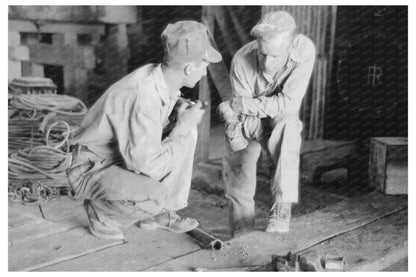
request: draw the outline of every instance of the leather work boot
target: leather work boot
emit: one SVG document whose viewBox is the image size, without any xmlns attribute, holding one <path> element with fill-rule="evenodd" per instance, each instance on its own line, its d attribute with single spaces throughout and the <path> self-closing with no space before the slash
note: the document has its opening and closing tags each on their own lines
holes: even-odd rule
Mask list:
<svg viewBox="0 0 416 277">
<path fill-rule="evenodd" d="M 291 207 L 292 203 L 275 203 L 272 208 L 270 212 L 268 225 L 265 231 L 268 232 L 281 232 L 279 233 L 287 232 L 289 231 L 289 227 L 291 218 Z"/>
<path fill-rule="evenodd" d="M 197 220 L 190 218 L 184 218 L 180 216 L 175 212 L 165 212 L 167 213 L 160 214 L 152 218 L 147 219 L 139 221 L 138 225 L 140 229 L 146 230 L 150 230 L 163 229 L 171 232 L 178 233 L 184 233 L 192 230 L 196 228 L 199 224 Z"/>
<path fill-rule="evenodd" d="M 243 136 L 242 129 L 242 124 L 238 118 L 238 114 L 234 112 L 230 105 L 230 101 L 225 101 L 220 104 L 217 109 L 219 115 L 225 122 L 225 132 L 226 140 L 228 144 L 233 152 L 242 150 L 246 148 L 248 144 L 247 139 Z"/>
<path fill-rule="evenodd" d="M 117 222 L 108 218 L 103 215 L 98 216 L 96 211 L 91 200 L 85 199 L 84 202 L 84 207 L 87 213 L 88 220 L 90 225 L 90 230 L 93 235 L 99 238 L 105 239 L 124 240 L 124 235 L 118 226 Z"/>
</svg>

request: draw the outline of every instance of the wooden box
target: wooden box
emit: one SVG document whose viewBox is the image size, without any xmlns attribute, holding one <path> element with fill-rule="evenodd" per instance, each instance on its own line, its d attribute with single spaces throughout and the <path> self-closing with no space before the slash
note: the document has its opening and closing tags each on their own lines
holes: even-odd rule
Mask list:
<svg viewBox="0 0 416 277">
<path fill-rule="evenodd" d="M 369 176 L 371 185 L 376 187 L 386 194 L 407 194 L 408 190 L 408 141 L 407 137 L 375 137 L 371 139 L 370 146 Z"/>
</svg>

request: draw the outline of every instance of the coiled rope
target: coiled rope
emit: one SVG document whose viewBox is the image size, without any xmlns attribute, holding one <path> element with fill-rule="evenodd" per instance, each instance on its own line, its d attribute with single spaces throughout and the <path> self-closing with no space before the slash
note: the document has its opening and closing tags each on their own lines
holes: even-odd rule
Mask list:
<svg viewBox="0 0 416 277">
<path fill-rule="evenodd" d="M 10 100 L 9 107 L 9 126 L 8 130 L 9 140 L 9 151 L 13 151 L 24 148 L 50 144 L 50 141 L 55 142 L 63 139 L 63 135 L 68 137 L 81 123 L 85 114 L 87 109 L 83 102 L 76 98 L 64 95 L 46 94 L 40 95 L 16 95 Z M 45 131 L 51 123 L 63 120 L 71 127 L 70 133 L 63 133 L 67 128 L 61 124 L 52 131 L 47 137 L 49 140 L 47 143 L 44 138 Z"/>
<path fill-rule="evenodd" d="M 65 171 L 69 168 L 73 156 L 69 151 L 69 140 L 71 133 L 76 127 L 69 125 L 81 121 L 87 109 L 83 102 L 76 98 L 64 95 L 43 94 L 41 95 L 21 95 L 15 96 L 10 100 L 9 119 L 9 141 L 20 150 L 11 152 L 8 163 L 9 179 L 9 200 L 16 201 L 34 202 L 42 200 L 48 200 L 56 198 L 62 188 L 70 189 Z M 56 121 L 50 124 L 53 120 L 64 119 Z"/>
<path fill-rule="evenodd" d="M 32 148 L 27 148 L 19 150 L 10 154 L 8 163 L 9 179 L 9 199 L 13 201 L 36 202 L 40 200 L 49 200 L 58 197 L 59 193 L 58 187 L 68 187 L 68 183 L 65 169 L 69 168 L 72 158 L 72 153 L 68 152 L 69 146 L 66 153 L 60 149 L 66 142 L 67 145 L 70 131 L 70 126 L 64 121 L 58 121 L 51 125 L 46 132 L 46 139 L 47 145 L 39 146 Z M 56 145 L 49 145 L 49 135 L 54 127 L 62 123 L 67 129 L 65 138 Z M 25 182 L 25 180 L 36 180 L 33 182 Z"/>
<path fill-rule="evenodd" d="M 23 94 L 14 96 L 10 101 L 10 106 L 16 109 L 23 110 L 47 111 L 54 112 L 58 114 L 69 115 L 85 115 L 87 111 L 87 108 L 83 102 L 77 98 L 65 95 L 49 94 L 37 94 L 29 95 Z M 32 115 L 32 119 L 33 117 L 36 115 Z"/>
<path fill-rule="evenodd" d="M 9 156 L 9 179 L 14 180 L 18 180 L 35 179 L 39 180 L 46 179 L 50 179 L 60 181 L 65 180 L 57 183 L 67 183 L 65 170 L 70 166 L 71 154 L 69 151 L 69 146 L 66 153 L 60 149 L 66 143 L 68 147 L 68 140 L 70 132 L 70 126 L 64 121 L 59 121 L 50 125 L 46 133 L 46 146 L 39 146 L 32 148 L 25 148 L 12 153 Z M 49 145 L 49 135 L 52 129 L 59 124 L 63 124 L 67 128 L 66 135 L 63 140 L 56 145 Z"/>
</svg>

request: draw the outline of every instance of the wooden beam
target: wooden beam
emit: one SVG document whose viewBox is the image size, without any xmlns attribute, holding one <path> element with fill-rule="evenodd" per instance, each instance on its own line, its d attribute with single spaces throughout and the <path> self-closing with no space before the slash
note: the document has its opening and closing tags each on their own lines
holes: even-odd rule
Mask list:
<svg viewBox="0 0 416 277">
<path fill-rule="evenodd" d="M 221 63 L 211 64 L 209 65 L 208 69 L 209 73 L 220 96 L 223 101 L 230 100 L 232 97 L 232 90 L 231 83 L 229 77 L 229 73 L 223 61 L 219 62 Z"/>
<path fill-rule="evenodd" d="M 209 88 L 208 77 L 203 77 L 199 83 L 199 100 L 207 104 L 205 108 L 205 113 L 200 124 L 198 126 L 198 140 L 195 153 L 195 162 L 197 163 L 204 162 L 208 161 L 209 157 L 209 149 L 210 129 L 211 107 L 211 93 Z"/>
<path fill-rule="evenodd" d="M 48 23 L 40 25 L 35 25 L 34 21 L 24 20 L 9 20 L 8 23 L 9 33 L 10 31 L 25 32 L 31 32 L 38 33 L 36 32 L 47 33 L 57 33 L 90 34 L 94 35 L 97 34 L 105 34 L 105 28 L 104 24 L 86 24 L 64 23 Z"/>
<path fill-rule="evenodd" d="M 228 70 L 223 61 L 222 62 L 210 64 L 208 68 L 209 73 L 220 96 L 223 101 L 231 99 L 232 95 L 232 90 Z M 204 6 L 202 12 L 202 21 L 209 31 L 211 42 L 216 49 L 218 49 L 217 45 L 213 37 L 215 24 L 215 19 L 217 11 L 222 7 L 214 6 Z"/>
<path fill-rule="evenodd" d="M 250 41 L 248 33 L 247 34 L 241 25 L 240 21 L 234 13 L 231 6 L 225 6 L 222 8 L 226 8 L 227 9 L 231 19 L 233 23 L 233 27 L 234 27 L 238 35 L 238 36 L 241 40 L 241 45 L 244 45 Z"/>
</svg>

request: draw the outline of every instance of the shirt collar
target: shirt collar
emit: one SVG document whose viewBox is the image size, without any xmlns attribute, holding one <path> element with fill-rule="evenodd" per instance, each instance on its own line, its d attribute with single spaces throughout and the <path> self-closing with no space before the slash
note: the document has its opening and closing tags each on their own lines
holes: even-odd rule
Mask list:
<svg viewBox="0 0 416 277">
<path fill-rule="evenodd" d="M 152 73 L 154 81 L 155 81 L 156 90 L 158 91 L 161 98 L 164 104 L 170 103 L 169 102 L 173 99 L 179 97 L 181 94 L 180 90 L 178 90 L 172 94 L 170 94 L 167 86 L 165 81 L 163 77 L 163 74 L 161 64 L 158 64 L 154 69 Z"/>
<path fill-rule="evenodd" d="M 297 63 L 301 61 L 301 51 L 302 51 L 299 46 L 300 35 L 297 35 L 295 39 L 294 40 L 291 51 L 289 55 L 289 61 L 293 61 L 293 62 Z"/>
</svg>

